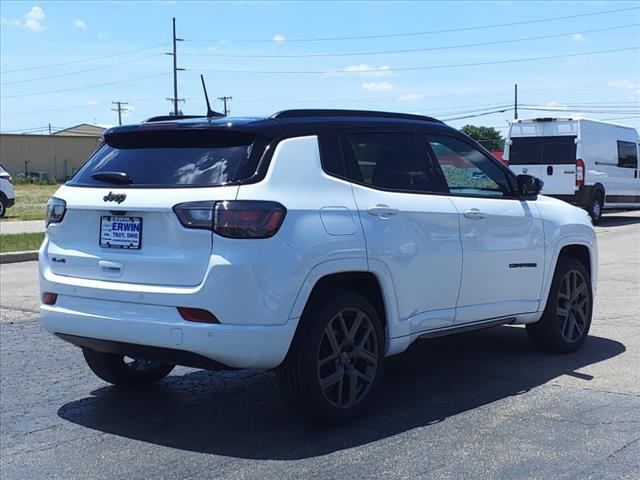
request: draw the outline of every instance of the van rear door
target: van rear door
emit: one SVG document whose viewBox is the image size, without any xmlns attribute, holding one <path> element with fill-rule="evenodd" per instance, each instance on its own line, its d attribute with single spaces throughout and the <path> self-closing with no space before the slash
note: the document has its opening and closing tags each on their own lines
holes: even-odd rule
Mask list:
<svg viewBox="0 0 640 480">
<path fill-rule="evenodd" d="M 540 138 L 542 145 L 541 178 L 544 182 L 543 193 L 550 195 L 565 195 L 575 193 L 576 177 L 576 136 L 552 136 Z"/>
<path fill-rule="evenodd" d="M 575 190 L 576 160 L 576 136 L 572 135 L 557 136 L 516 137 L 511 139 L 509 159 L 509 166 L 516 174 L 525 173 L 536 176 L 544 181 L 543 193 L 550 195 L 572 195 Z"/>
</svg>

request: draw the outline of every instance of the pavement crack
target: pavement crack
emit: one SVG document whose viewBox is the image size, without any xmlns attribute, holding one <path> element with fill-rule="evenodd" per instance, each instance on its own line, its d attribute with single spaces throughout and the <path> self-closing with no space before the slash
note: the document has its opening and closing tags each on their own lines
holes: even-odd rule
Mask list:
<svg viewBox="0 0 640 480">
<path fill-rule="evenodd" d="M 639 437 L 632 440 L 616 450 L 610 454 L 608 458 L 611 459 L 624 450 L 628 447 L 637 442 L 640 441 L 640 437 Z"/>
</svg>

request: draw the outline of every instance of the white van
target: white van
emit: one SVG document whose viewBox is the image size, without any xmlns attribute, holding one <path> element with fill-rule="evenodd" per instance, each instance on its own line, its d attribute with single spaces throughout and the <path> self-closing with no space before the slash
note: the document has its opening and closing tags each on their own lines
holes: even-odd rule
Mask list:
<svg viewBox="0 0 640 480">
<path fill-rule="evenodd" d="M 640 173 L 638 167 L 638 149 L 640 145 L 640 138 L 635 128 L 586 119 L 558 118 L 537 118 L 511 121 L 504 152 L 504 160 L 516 174 L 530 174 L 544 181 L 542 193 L 577 205 L 587 210 L 595 224 L 600 220 L 603 209 L 640 209 Z"/>
</svg>

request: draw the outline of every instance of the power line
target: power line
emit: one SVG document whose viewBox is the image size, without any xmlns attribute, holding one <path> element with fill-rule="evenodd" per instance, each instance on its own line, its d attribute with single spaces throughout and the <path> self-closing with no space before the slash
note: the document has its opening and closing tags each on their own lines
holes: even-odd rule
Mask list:
<svg viewBox="0 0 640 480">
<path fill-rule="evenodd" d="M 55 78 L 79 74 L 122 65 L 130 63 L 137 62 L 152 58 L 156 58 L 161 54 L 155 54 L 150 56 L 140 57 L 125 61 L 107 65 L 100 66 L 82 70 L 46 76 L 22 80 L 6 82 L 0 83 L 0 85 L 5 85 L 23 83 L 36 81 Z"/>
<path fill-rule="evenodd" d="M 1 72 L 2 74 L 33 70 L 60 66 L 64 66 L 74 64 L 88 62 L 101 59 L 114 57 L 151 49 L 161 47 L 167 45 L 165 43 L 155 45 L 122 52 L 106 55 L 78 60 L 51 64 L 38 66 L 28 67 L 18 69 L 10 70 L 5 70 Z"/>
<path fill-rule="evenodd" d="M 336 75 L 342 75 L 370 73 L 390 73 L 394 71 L 409 71 L 430 70 L 463 67 L 492 65 L 514 63 L 575 57 L 628 51 L 640 49 L 640 46 L 622 48 L 578 53 L 533 57 L 504 60 L 457 64 L 403 67 L 395 68 L 387 70 L 374 69 L 364 69 L 356 71 L 351 71 L 346 69 L 340 70 L 332 70 L 287 71 L 243 70 L 228 69 L 224 70 L 216 69 L 185 69 L 189 71 L 224 73 L 255 74 L 313 74 Z"/>
<path fill-rule="evenodd" d="M 640 115 L 640 109 L 636 110 L 627 110 L 623 111 L 619 110 L 592 110 L 579 108 L 578 110 L 569 108 L 570 109 L 551 107 L 544 108 L 534 107 L 520 107 L 524 110 L 538 111 L 561 112 L 566 112 L 589 113 L 612 114 L 636 114 Z"/>
<path fill-rule="evenodd" d="M 156 77 L 163 76 L 169 74 L 169 72 L 163 72 L 154 74 L 117 81 L 71 88 L 65 89 L 25 94 L 6 96 L 0 97 L 1 99 L 5 99 L 27 97 L 40 95 L 44 95 L 74 91 L 94 88 L 99 87 L 127 83 L 141 80 Z"/>
<path fill-rule="evenodd" d="M 358 36 L 327 37 L 292 39 L 288 39 L 284 42 L 292 43 L 297 42 L 343 41 L 348 40 L 378 39 L 415 36 L 478 30 L 538 23 L 577 18 L 609 14 L 614 13 L 631 11 L 640 9 L 640 7 L 632 7 L 628 8 L 580 14 L 520 21 L 514 22 L 496 24 L 480 25 L 450 29 L 385 34 Z M 255 40 L 235 40 L 239 43 L 273 43 L 273 39 L 257 39 Z M 212 42 L 221 40 L 199 39 L 186 39 L 186 41 L 197 42 Z"/>
<path fill-rule="evenodd" d="M 401 54 L 444 50 L 504 44 L 563 37 L 579 33 L 591 33 L 636 27 L 640 26 L 639 22 L 632 24 L 620 25 L 590 30 L 575 31 L 539 36 L 526 37 L 514 39 L 491 41 L 478 43 L 478 42 L 462 44 L 448 45 L 436 47 L 409 49 L 402 49 L 378 51 L 327 53 L 280 54 L 223 54 L 185 53 L 182 55 L 191 56 L 197 56 L 227 58 L 291 58 L 330 57 L 357 56 L 378 55 Z"/>
<path fill-rule="evenodd" d="M 489 115 L 497 113 L 502 113 L 513 110 L 513 107 L 509 107 L 503 109 L 490 111 L 476 114 L 456 117 L 450 118 L 445 118 L 440 120 L 447 121 L 459 120 L 463 119 L 472 118 Z"/>
</svg>

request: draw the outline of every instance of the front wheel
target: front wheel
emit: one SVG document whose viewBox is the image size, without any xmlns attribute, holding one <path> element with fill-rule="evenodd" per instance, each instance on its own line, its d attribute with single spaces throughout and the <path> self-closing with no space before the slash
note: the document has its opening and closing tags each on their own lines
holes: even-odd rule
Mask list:
<svg viewBox="0 0 640 480">
<path fill-rule="evenodd" d="M 558 262 L 543 315 L 539 321 L 526 326 L 527 332 L 532 342 L 541 349 L 555 353 L 568 353 L 576 351 L 580 348 L 587 338 L 592 318 L 592 291 L 590 277 L 587 270 L 583 264 L 573 257 L 561 257 Z"/>
<path fill-rule="evenodd" d="M 0 218 L 4 217 L 6 213 L 6 203 L 1 194 L 0 196 Z"/>
<path fill-rule="evenodd" d="M 363 297 L 350 291 L 334 290 L 324 294 L 305 309 L 299 328 L 286 359 L 278 370 L 278 377 L 284 394 L 293 409 L 315 423 L 347 423 L 362 414 L 374 395 L 381 376 L 384 353 L 384 334 L 381 320 L 370 302 Z"/>
<path fill-rule="evenodd" d="M 114 385 L 132 388 L 148 386 L 159 381 L 168 375 L 173 370 L 174 365 L 147 360 L 130 358 L 122 355 L 98 352 L 87 348 L 83 348 L 83 354 L 86 361 L 93 373 L 103 380 Z"/>
</svg>

